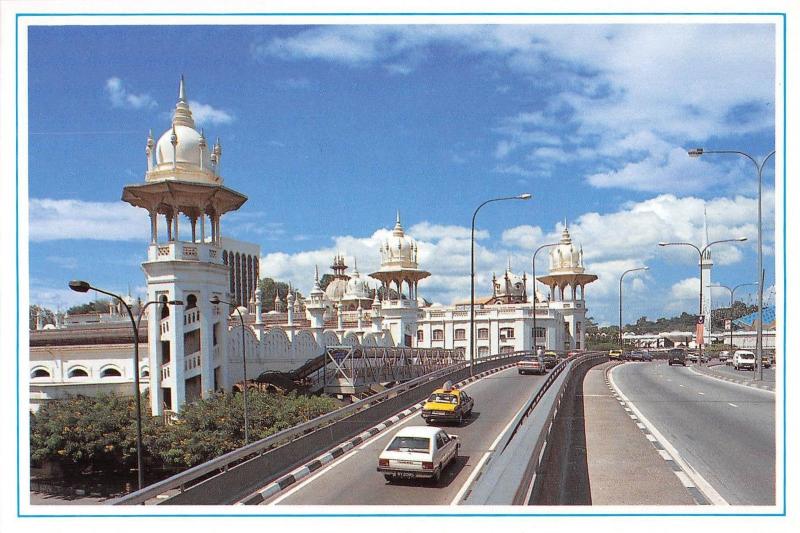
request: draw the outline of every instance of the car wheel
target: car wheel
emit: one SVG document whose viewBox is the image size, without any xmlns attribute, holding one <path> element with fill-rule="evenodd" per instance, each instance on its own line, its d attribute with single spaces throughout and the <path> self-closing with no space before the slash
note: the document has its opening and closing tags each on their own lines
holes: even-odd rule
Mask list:
<svg viewBox="0 0 800 533">
<path fill-rule="evenodd" d="M 461 414 L 459 414 L 458 423 L 459 427 L 461 425 L 463 425 L 464 420 L 464 416 L 462 412 Z"/>
<path fill-rule="evenodd" d="M 384 474 L 385 480 L 390 483 L 392 483 L 394 479 L 394 476 L 388 474 Z"/>
<path fill-rule="evenodd" d="M 471 407 L 467 413 L 466 413 L 468 417 L 471 417 L 472 416 L 472 412 L 473 408 Z"/>
<path fill-rule="evenodd" d="M 441 478 L 441 466 L 434 471 L 433 478 L 432 478 L 434 483 L 438 484 Z"/>
<path fill-rule="evenodd" d="M 684 368 L 686 365 L 685 361 L 683 364 Z"/>
</svg>

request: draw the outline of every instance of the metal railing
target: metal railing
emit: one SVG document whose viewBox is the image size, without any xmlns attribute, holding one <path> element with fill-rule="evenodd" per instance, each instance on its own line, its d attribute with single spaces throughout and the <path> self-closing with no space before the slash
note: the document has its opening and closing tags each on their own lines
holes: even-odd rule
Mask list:
<svg viewBox="0 0 800 533">
<path fill-rule="evenodd" d="M 260 456 L 272 449 L 322 428 L 379 404 L 388 398 L 393 398 L 403 392 L 428 383 L 467 367 L 467 362 L 462 362 L 403 383 L 379 393 L 336 410 L 227 453 L 215 459 L 188 469 L 183 472 L 134 492 L 111 501 L 110 505 L 129 505 L 142 504 L 164 493 L 177 490 L 181 492 L 213 473 L 221 473 L 251 458 Z M 529 352 L 513 352 L 504 354 L 497 354 L 475 359 L 475 365 L 518 357 Z"/>
</svg>

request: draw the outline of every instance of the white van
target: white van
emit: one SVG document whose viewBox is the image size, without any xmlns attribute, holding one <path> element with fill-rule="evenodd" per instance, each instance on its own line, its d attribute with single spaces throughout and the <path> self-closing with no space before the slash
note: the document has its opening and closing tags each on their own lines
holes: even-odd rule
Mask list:
<svg viewBox="0 0 800 533">
<path fill-rule="evenodd" d="M 755 355 L 753 352 L 744 350 L 738 350 L 734 353 L 733 360 L 733 369 L 738 370 L 745 369 L 754 370 L 755 366 Z"/>
</svg>

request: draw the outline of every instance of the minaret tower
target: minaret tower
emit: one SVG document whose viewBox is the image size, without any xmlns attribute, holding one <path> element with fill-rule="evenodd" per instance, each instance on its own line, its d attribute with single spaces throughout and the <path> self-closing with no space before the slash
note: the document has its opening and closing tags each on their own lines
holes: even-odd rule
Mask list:
<svg viewBox="0 0 800 533">
<path fill-rule="evenodd" d="M 170 125 L 156 142 L 148 135 L 146 146 L 147 167 L 144 183 L 124 186 L 122 200 L 148 211 L 150 220 L 150 240 L 147 259 L 142 265 L 146 278 L 149 301 L 182 300 L 183 306 L 161 305 L 152 309 L 148 323 L 151 411 L 156 416 L 166 410 L 178 412 L 186 402 L 212 395 L 214 390 L 231 390 L 229 366 L 237 364 L 226 355 L 228 306 L 212 306 L 210 299 L 214 296 L 230 301 L 228 267 L 224 264 L 220 244 L 222 215 L 239 208 L 247 199 L 244 195 L 223 186 L 223 180 L 219 173 L 221 146 L 209 153 L 203 132 L 197 132 L 181 76 L 178 99 Z"/>
<path fill-rule="evenodd" d="M 398 211 L 395 225 L 391 236 L 381 247 L 381 266 L 379 270 L 368 275 L 381 282 L 384 299 L 381 306 L 385 325 L 390 331 L 396 346 L 411 346 L 416 337 L 418 312 L 417 301 L 418 296 L 417 289 L 419 281 L 430 276 L 429 272 L 419 269 L 417 244 L 410 238 L 405 235 Z M 395 297 L 390 293 L 395 291 Z"/>
<path fill-rule="evenodd" d="M 710 247 L 705 250 L 699 265 L 701 270 L 701 283 L 703 291 L 702 312 L 704 317 L 703 336 L 706 344 L 710 342 L 709 335 L 709 331 L 711 316 L 712 297 L 711 289 L 707 288 L 711 285 L 711 272 L 713 264 Z M 709 241 L 706 210 L 704 206 L 704 225 L 703 238 L 701 250 L 708 245 Z"/>
<path fill-rule="evenodd" d="M 586 323 L 585 286 L 598 279 L 596 275 L 585 272 L 582 247 L 576 248 L 565 224 L 558 246 L 553 247 L 550 253 L 550 270 L 548 275 L 538 277 L 537 279 L 550 287 L 551 295 L 550 308 L 557 309 L 563 314 L 566 324 L 564 346 L 556 346 L 548 341 L 553 338 L 560 338 L 556 332 L 547 332 L 548 348 L 553 349 L 584 349 Z"/>
</svg>

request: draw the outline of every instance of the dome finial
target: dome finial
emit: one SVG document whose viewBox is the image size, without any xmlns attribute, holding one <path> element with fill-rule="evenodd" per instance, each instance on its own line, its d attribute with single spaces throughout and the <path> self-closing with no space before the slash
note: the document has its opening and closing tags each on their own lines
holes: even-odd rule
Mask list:
<svg viewBox="0 0 800 533">
<path fill-rule="evenodd" d="M 397 209 L 396 212 L 396 224 L 400 225 L 400 216 L 399 209 Z"/>
<path fill-rule="evenodd" d="M 179 102 L 186 102 L 186 100 L 184 78 L 183 74 L 181 74 L 179 86 L 179 99 L 178 97 Z"/>
</svg>

